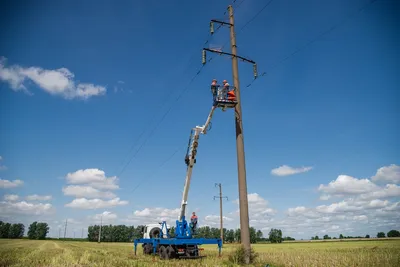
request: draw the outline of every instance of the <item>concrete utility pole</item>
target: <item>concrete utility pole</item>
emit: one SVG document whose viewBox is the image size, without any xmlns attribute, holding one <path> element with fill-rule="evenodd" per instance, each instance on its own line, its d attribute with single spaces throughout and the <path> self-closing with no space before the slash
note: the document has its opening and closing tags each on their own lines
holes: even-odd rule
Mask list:
<svg viewBox="0 0 400 267">
<path fill-rule="evenodd" d="M 230 25 L 231 52 L 232 54 L 232 67 L 234 87 L 236 88 L 235 94 L 238 102 L 235 108 L 236 143 L 237 149 L 238 178 L 239 196 L 240 221 L 241 231 L 241 242 L 243 245 L 246 252 L 245 255 L 245 263 L 249 265 L 250 259 L 250 252 L 251 248 L 250 243 L 249 218 L 248 209 L 247 186 L 246 175 L 245 161 L 244 142 L 243 133 L 242 116 L 240 92 L 238 65 L 236 39 L 234 28 L 234 19 L 233 8 L 231 5 L 228 7 L 231 27 Z"/>
<path fill-rule="evenodd" d="M 228 200 L 228 197 L 222 197 L 222 186 L 220 182 L 219 184 L 215 184 L 215 186 L 219 186 L 219 193 L 220 191 L 219 197 L 215 196 L 214 197 L 214 201 L 216 197 L 220 199 L 220 229 L 221 233 L 220 234 L 222 242 L 223 245 L 223 236 L 224 238 L 223 231 L 223 218 L 222 199 L 225 198 Z"/>
<path fill-rule="evenodd" d="M 102 225 L 102 214 L 101 216 L 101 222 L 100 226 L 98 239 L 98 243 L 100 243 L 101 239 L 101 235 Z"/>
<path fill-rule="evenodd" d="M 235 119 L 236 137 L 237 155 L 238 177 L 239 200 L 240 216 L 241 242 L 246 252 L 245 255 L 245 263 L 250 264 L 250 252 L 251 248 L 250 241 L 249 218 L 248 209 L 247 188 L 246 175 L 243 130 L 240 90 L 238 64 L 238 59 L 248 62 L 253 64 L 254 79 L 258 77 L 256 62 L 237 55 L 237 49 L 234 25 L 234 19 L 233 8 L 230 4 L 228 7 L 229 15 L 229 22 L 225 22 L 211 19 L 210 26 L 211 35 L 214 33 L 214 22 L 222 25 L 226 25 L 230 27 L 231 53 L 224 52 L 207 48 L 203 48 L 202 57 L 202 63 L 206 65 L 206 51 L 223 55 L 228 55 L 232 57 L 232 64 L 233 84 L 235 88 L 235 93 L 237 101 L 235 108 Z"/>
</svg>

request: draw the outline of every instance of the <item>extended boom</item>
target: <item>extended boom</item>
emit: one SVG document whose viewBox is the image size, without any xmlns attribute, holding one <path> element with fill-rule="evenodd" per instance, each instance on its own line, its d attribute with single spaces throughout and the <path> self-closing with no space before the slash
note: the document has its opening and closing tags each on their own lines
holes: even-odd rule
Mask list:
<svg viewBox="0 0 400 267">
<path fill-rule="evenodd" d="M 216 107 L 213 106 L 207 118 L 206 123 L 202 126 L 197 126 L 192 129 L 187 152 L 185 159 L 185 163 L 187 164 L 187 170 L 185 182 L 182 199 L 180 213 L 178 220 L 181 222 L 185 216 L 187 202 L 192 172 L 195 162 L 196 164 L 196 159 L 198 143 L 199 138 L 200 134 L 206 134 L 212 118 L 214 111 Z"/>
</svg>

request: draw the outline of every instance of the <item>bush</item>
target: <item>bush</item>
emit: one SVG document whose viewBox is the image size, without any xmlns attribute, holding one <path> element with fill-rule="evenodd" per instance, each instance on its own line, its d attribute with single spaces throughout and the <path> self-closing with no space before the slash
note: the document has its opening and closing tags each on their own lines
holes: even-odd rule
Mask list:
<svg viewBox="0 0 400 267">
<path fill-rule="evenodd" d="M 245 264 L 245 259 L 246 253 L 244 248 L 243 245 L 240 245 L 230 254 L 228 258 L 230 263 L 238 264 L 240 265 Z M 250 254 L 250 263 L 254 263 L 256 258 L 258 257 L 258 255 L 253 248 L 254 247 L 251 247 Z"/>
</svg>

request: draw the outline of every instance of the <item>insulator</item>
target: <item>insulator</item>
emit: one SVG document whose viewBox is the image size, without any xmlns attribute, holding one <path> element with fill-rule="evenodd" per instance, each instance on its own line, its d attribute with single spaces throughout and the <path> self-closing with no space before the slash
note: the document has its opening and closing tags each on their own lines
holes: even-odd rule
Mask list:
<svg viewBox="0 0 400 267">
<path fill-rule="evenodd" d="M 210 22 L 210 28 L 211 36 L 214 32 L 214 22 Z"/>
<path fill-rule="evenodd" d="M 257 65 L 255 62 L 253 65 L 253 71 L 255 79 L 258 77 L 257 66 Z"/>
<path fill-rule="evenodd" d="M 206 50 L 202 50 L 202 63 L 203 65 L 206 64 Z"/>
</svg>

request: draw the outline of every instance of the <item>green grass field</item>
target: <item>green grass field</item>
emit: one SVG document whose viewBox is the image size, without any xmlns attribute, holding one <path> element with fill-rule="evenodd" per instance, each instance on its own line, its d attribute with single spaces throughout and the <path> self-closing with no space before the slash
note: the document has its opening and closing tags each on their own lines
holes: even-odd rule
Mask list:
<svg viewBox="0 0 400 267">
<path fill-rule="evenodd" d="M 203 255 L 208 257 L 198 260 L 161 260 L 157 257 L 147 256 L 142 255 L 142 251 L 138 248 L 138 256 L 133 255 L 133 245 L 129 243 L 100 243 L 48 240 L 43 241 L 27 240 L 13 240 L 1 239 L 0 244 L 0 267 L 11 266 L 19 266 L 23 267 L 34 266 L 72 266 L 76 267 L 91 266 L 102 266 L 106 267 L 119 266 L 150 266 L 154 267 L 163 266 L 198 266 L 203 267 L 210 266 L 239 266 L 228 262 L 228 258 L 236 245 L 225 245 L 220 259 L 219 257 L 217 247 L 208 245 L 204 247 Z M 258 254 L 257 262 L 252 266 L 266 266 L 267 263 L 274 267 L 281 266 L 366 266 L 370 267 L 375 266 L 383 267 L 400 266 L 400 239 L 395 240 L 330 242 L 313 242 L 270 244 L 257 244 L 252 246 Z"/>
</svg>

